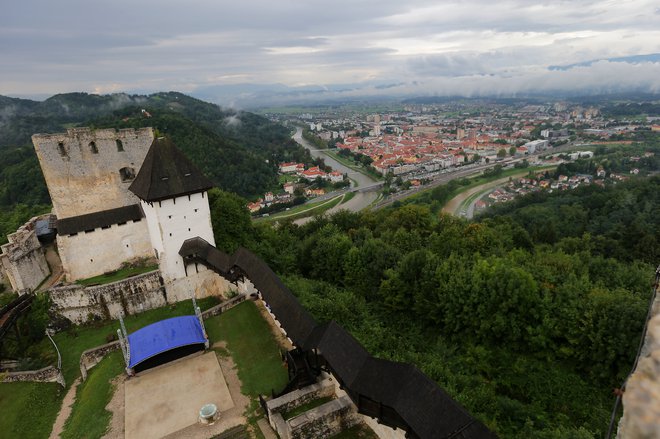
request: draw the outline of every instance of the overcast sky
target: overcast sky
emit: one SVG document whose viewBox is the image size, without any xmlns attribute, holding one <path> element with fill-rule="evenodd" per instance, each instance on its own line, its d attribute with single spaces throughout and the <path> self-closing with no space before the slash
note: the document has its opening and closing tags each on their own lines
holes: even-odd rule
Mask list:
<svg viewBox="0 0 660 439">
<path fill-rule="evenodd" d="M 334 0 L 330 1 L 256 0 L 104 1 L 82 0 L 0 0 L 0 95 L 24 96 L 73 91 L 99 92 L 175 90 L 190 93 L 211 86 L 243 83 L 301 85 L 364 84 L 363 93 L 380 93 L 374 84 L 399 84 L 389 89 L 392 93 L 449 94 L 511 93 L 532 91 L 578 90 L 586 86 L 603 91 L 637 88 L 660 93 L 660 2 L 656 0 L 570 1 L 476 0 L 456 1 L 390 0 Z M 631 61 L 624 58 L 637 55 L 652 55 Z M 574 65 L 560 70 L 548 67 Z"/>
</svg>

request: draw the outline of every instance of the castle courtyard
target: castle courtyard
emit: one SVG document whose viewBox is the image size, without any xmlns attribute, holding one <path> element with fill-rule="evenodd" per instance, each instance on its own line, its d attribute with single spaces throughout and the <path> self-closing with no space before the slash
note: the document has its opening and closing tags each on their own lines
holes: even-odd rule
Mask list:
<svg viewBox="0 0 660 439">
<path fill-rule="evenodd" d="M 218 407 L 219 419 L 213 427 L 222 431 L 243 423 L 241 414 L 242 410 L 233 410 L 235 406 L 220 365 L 214 351 L 203 354 L 195 354 L 142 373 L 125 381 L 125 437 L 146 439 L 165 437 L 198 423 L 199 411 L 203 405 L 213 403 Z M 202 430 L 209 428 L 200 425 Z"/>
</svg>

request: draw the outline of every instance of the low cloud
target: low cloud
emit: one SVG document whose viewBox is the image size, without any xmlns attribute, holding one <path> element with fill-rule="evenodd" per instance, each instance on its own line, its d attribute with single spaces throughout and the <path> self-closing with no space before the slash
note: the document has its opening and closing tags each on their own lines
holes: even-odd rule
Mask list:
<svg viewBox="0 0 660 439">
<path fill-rule="evenodd" d="M 547 2 L 524 0 L 449 0 L 443 3 L 431 0 L 368 0 L 357 2 L 351 0 L 292 2 L 257 0 L 230 3 L 207 0 L 196 0 L 192 3 L 118 0 L 97 5 L 84 0 L 50 1 L 17 2 L 0 15 L 0 56 L 3 60 L 0 94 L 27 95 L 76 91 L 103 92 L 180 90 L 186 92 L 240 84 L 281 84 L 289 89 L 271 92 L 279 99 L 310 96 L 384 93 L 376 86 L 406 84 L 388 88 L 386 92 L 451 94 L 512 93 L 553 90 L 644 88 L 657 91 L 656 62 L 638 62 L 640 70 L 623 61 L 619 66 L 597 62 L 660 52 L 660 17 L 656 0 L 632 0 L 621 2 L 586 0 Z M 570 73 L 548 72 L 548 66 L 570 66 Z M 310 92 L 297 88 L 303 86 L 327 86 Z M 331 85 L 356 84 L 339 92 Z"/>
</svg>

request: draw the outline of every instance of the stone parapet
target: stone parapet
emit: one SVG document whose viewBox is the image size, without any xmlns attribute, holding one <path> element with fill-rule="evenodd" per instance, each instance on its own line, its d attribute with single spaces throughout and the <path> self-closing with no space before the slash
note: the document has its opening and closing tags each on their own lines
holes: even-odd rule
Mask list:
<svg viewBox="0 0 660 439">
<path fill-rule="evenodd" d="M 61 370 L 60 370 L 53 366 L 49 366 L 42 369 L 31 371 L 27 371 L 11 372 L 0 374 L 0 382 L 8 383 L 15 382 L 59 382 L 64 388 L 65 382 Z"/>
<path fill-rule="evenodd" d="M 109 353 L 120 349 L 119 341 L 114 341 L 85 351 L 82 353 L 79 362 L 82 379 L 85 382 L 89 370 L 96 365 Z"/>
</svg>

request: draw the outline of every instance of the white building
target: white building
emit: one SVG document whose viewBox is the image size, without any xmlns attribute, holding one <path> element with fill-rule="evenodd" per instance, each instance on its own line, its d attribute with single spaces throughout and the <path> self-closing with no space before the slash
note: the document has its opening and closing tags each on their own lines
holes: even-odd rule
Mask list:
<svg viewBox="0 0 660 439">
<path fill-rule="evenodd" d="M 549 144 L 549 140 L 535 140 L 525 143 L 523 146 L 527 148 L 528 152 L 531 154 L 535 153 L 537 151 L 543 150 L 547 148 Z"/>
<path fill-rule="evenodd" d="M 188 273 L 183 260 L 178 253 L 184 241 L 189 238 L 200 237 L 215 246 L 207 191 L 214 186 L 167 138 L 157 138 L 153 143 L 138 174 L 128 189 L 140 199 L 140 204 L 145 216 L 150 239 L 154 254 L 158 259 L 161 272 L 166 283 L 186 277 Z"/>
</svg>

